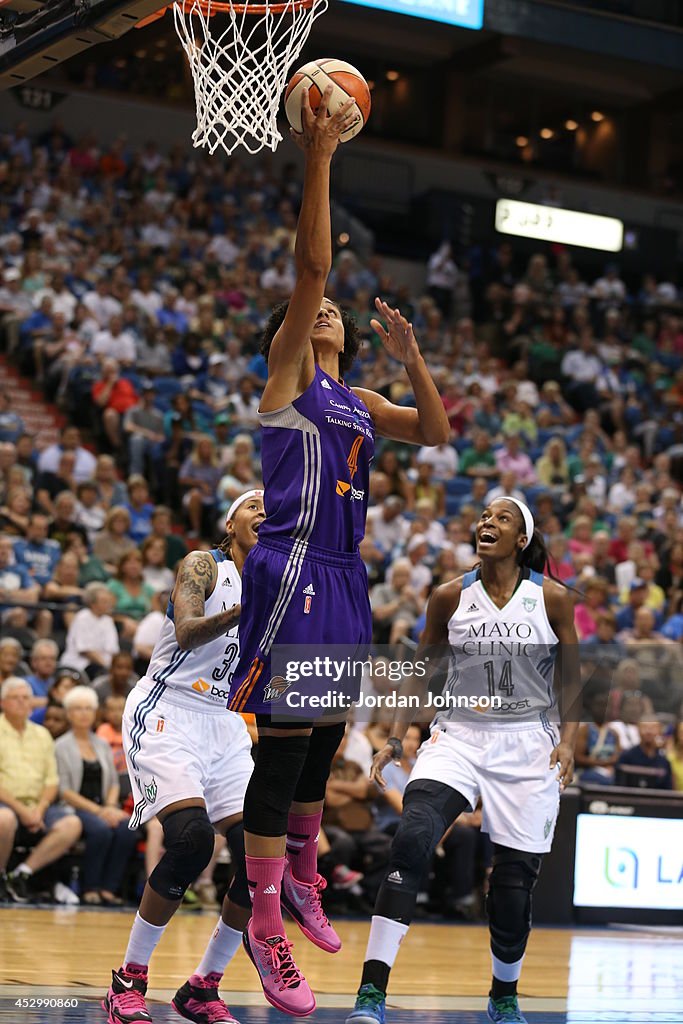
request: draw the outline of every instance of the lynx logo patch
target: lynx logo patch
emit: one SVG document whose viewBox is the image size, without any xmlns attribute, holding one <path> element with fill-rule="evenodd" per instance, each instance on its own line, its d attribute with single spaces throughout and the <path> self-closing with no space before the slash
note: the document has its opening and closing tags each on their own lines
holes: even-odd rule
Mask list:
<svg viewBox="0 0 683 1024">
<path fill-rule="evenodd" d="M 144 786 L 144 790 L 145 798 L 149 804 L 153 804 L 157 797 L 158 791 L 156 782 L 154 776 L 149 784 Z"/>
<path fill-rule="evenodd" d="M 532 612 L 535 608 L 537 604 L 537 599 L 533 598 L 528 598 L 524 597 L 523 600 L 523 607 L 526 612 Z"/>
</svg>

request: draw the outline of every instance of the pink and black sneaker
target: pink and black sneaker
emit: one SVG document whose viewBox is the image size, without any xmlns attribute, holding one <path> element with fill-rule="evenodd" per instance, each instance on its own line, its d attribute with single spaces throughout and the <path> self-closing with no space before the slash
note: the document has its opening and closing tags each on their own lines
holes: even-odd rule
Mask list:
<svg viewBox="0 0 683 1024">
<path fill-rule="evenodd" d="M 107 1014 L 108 1024 L 150 1024 L 152 1017 L 146 1005 L 145 998 L 148 985 L 148 972 L 146 966 L 128 964 L 118 971 L 112 970 L 112 983 L 101 1005 Z"/>
<path fill-rule="evenodd" d="M 321 895 L 327 884 L 324 878 L 317 874 L 314 883 L 300 882 L 293 876 L 291 866 L 288 862 L 284 872 L 281 891 L 281 904 L 297 924 L 306 937 L 319 948 L 331 953 L 336 953 L 341 949 L 342 943 L 326 916 L 322 906 Z"/>
<path fill-rule="evenodd" d="M 296 965 L 291 954 L 292 944 L 283 936 L 279 935 L 260 940 L 253 936 L 251 929 L 253 921 L 249 921 L 243 936 L 243 944 L 246 952 L 256 967 L 260 977 L 265 997 L 276 1009 L 294 1016 L 307 1016 L 315 1010 L 316 1005 L 315 998 L 306 980 Z"/>
<path fill-rule="evenodd" d="M 178 1014 L 196 1024 L 239 1024 L 225 1003 L 219 996 L 218 989 L 221 979 L 221 974 L 211 973 L 204 977 L 196 974 L 190 977 L 188 981 L 179 989 L 173 999 L 171 1004 Z"/>
</svg>

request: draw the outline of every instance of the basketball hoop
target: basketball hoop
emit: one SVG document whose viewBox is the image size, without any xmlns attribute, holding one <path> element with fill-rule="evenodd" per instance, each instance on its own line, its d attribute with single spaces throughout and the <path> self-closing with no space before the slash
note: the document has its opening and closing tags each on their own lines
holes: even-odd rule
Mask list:
<svg viewBox="0 0 683 1024">
<path fill-rule="evenodd" d="M 240 145 L 253 154 L 267 146 L 274 151 L 283 137 L 276 126 L 280 99 L 286 85 L 288 68 L 298 57 L 308 37 L 314 20 L 327 9 L 328 0 L 294 0 L 234 3 L 229 0 L 174 0 L 173 9 L 176 31 L 189 62 L 194 84 L 197 126 L 192 136 L 194 147 L 206 147 L 213 154 L 221 146 L 229 155 Z"/>
</svg>

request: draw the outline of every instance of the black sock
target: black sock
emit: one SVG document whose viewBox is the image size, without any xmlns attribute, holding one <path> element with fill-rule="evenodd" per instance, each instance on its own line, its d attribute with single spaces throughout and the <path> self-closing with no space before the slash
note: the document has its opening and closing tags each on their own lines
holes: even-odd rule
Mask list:
<svg viewBox="0 0 683 1024">
<path fill-rule="evenodd" d="M 495 1000 L 508 996 L 515 995 L 517 994 L 517 981 L 508 982 L 500 981 L 493 976 L 490 994 L 491 998 Z"/>
<path fill-rule="evenodd" d="M 388 964 L 378 960 L 369 960 L 364 963 L 361 985 L 371 984 L 383 993 L 386 994 L 391 969 Z"/>
</svg>

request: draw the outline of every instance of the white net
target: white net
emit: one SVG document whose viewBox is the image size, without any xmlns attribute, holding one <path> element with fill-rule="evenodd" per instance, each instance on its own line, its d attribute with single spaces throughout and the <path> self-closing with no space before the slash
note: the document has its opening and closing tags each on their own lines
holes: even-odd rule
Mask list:
<svg viewBox="0 0 683 1024">
<path fill-rule="evenodd" d="M 327 9 L 328 0 L 284 0 L 278 3 L 263 0 L 258 4 L 224 2 L 213 4 L 208 0 L 176 0 L 173 6 L 176 30 L 190 65 L 194 84 L 197 126 L 192 136 L 194 147 L 206 147 L 212 154 L 221 146 L 229 155 L 240 145 L 253 154 L 267 146 L 274 151 L 282 138 L 277 126 L 277 118 L 281 96 L 286 86 L 288 69 L 298 57 L 309 34 L 314 20 Z"/>
</svg>

